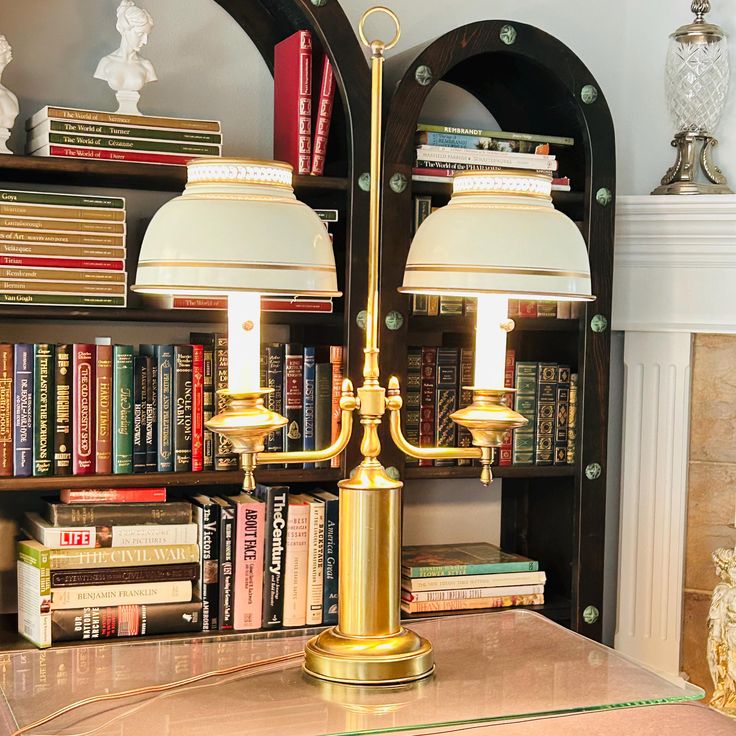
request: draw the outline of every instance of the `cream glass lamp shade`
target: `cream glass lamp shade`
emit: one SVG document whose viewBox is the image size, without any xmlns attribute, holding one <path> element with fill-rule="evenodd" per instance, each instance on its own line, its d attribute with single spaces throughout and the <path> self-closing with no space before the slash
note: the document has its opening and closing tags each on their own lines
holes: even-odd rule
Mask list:
<svg viewBox="0 0 736 736">
<path fill-rule="evenodd" d="M 292 167 L 285 163 L 217 158 L 192 160 L 188 165 L 188 180 L 184 193 L 159 209 L 148 227 L 141 248 L 134 291 L 155 294 L 222 295 L 243 291 L 292 296 L 339 297 L 333 250 L 327 229 L 312 209 L 296 199 L 292 186 Z"/>
<path fill-rule="evenodd" d="M 449 294 L 472 297 L 482 294 L 502 294 L 512 298 L 570 301 L 592 301 L 590 269 L 586 244 L 576 225 L 552 205 L 550 176 L 508 169 L 508 171 L 463 172 L 454 177 L 452 197 L 448 205 L 435 211 L 420 225 L 410 248 L 401 291 L 410 293 Z"/>
</svg>

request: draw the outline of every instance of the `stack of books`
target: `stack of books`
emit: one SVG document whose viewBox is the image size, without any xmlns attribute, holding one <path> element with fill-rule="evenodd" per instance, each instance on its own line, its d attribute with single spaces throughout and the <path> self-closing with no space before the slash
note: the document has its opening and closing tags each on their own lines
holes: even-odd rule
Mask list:
<svg viewBox="0 0 736 736">
<path fill-rule="evenodd" d="M 36 156 L 49 156 L 174 165 L 185 165 L 190 160 L 198 157 L 221 156 L 222 144 L 221 126 L 219 121 L 128 115 L 56 106 L 46 106 L 30 118 L 26 123 L 27 135 L 26 153 Z"/>
<path fill-rule="evenodd" d="M 323 175 L 325 168 L 326 155 L 335 91 L 335 81 L 332 66 L 327 55 L 313 45 L 311 31 L 301 29 L 274 46 L 274 158 L 292 164 L 295 174 Z"/>
<path fill-rule="evenodd" d="M 538 562 L 519 555 L 507 553 L 488 543 L 466 543 L 461 544 L 410 546 L 402 549 L 402 612 L 411 614 L 544 604 L 545 573 L 539 570 Z"/>
<path fill-rule="evenodd" d="M 519 169 L 547 173 L 552 179 L 552 189 L 559 191 L 570 191 L 570 179 L 557 174 L 557 158 L 550 154 L 550 146 L 574 146 L 574 139 L 565 137 L 497 131 L 438 125 L 418 124 L 416 142 L 417 146 L 416 163 L 412 172 L 414 181 L 425 182 L 449 182 L 456 173 L 462 171 L 509 169 Z"/>
<path fill-rule="evenodd" d="M 38 647 L 48 647 L 54 642 L 200 631 L 202 627 L 202 604 L 194 595 L 200 576 L 198 529 L 191 519 L 192 509 L 188 501 L 167 501 L 164 488 L 67 491 L 58 501 L 46 501 L 43 514 L 27 513 L 22 527 L 28 539 L 18 543 L 18 631 Z"/>
<path fill-rule="evenodd" d="M 48 192 L 0 190 L 0 303 L 17 304 L 116 307 L 125 307 L 127 295 L 125 264 L 126 250 L 126 211 L 124 198 Z"/>
</svg>

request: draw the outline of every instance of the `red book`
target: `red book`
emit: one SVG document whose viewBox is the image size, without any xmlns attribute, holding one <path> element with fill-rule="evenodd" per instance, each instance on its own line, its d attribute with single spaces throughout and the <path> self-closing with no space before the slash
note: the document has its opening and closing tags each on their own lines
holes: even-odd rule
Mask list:
<svg viewBox="0 0 736 736">
<path fill-rule="evenodd" d="M 86 259 L 64 258 L 52 258 L 31 256 L 15 257 L 17 256 L 0 255 L 0 266 L 9 267 L 32 267 L 69 268 L 89 270 L 91 269 L 102 270 L 116 270 L 120 271 L 124 270 L 124 260 Z"/>
<path fill-rule="evenodd" d="M 498 464 L 501 466 L 513 465 L 513 429 L 504 433 L 503 437 L 503 441 L 498 451 Z M 504 386 L 510 388 L 514 388 L 515 362 L 515 351 L 512 349 L 507 349 L 505 363 Z M 509 392 L 506 396 L 506 402 L 508 406 L 514 407 L 514 394 Z"/>
<path fill-rule="evenodd" d="M 96 348 L 95 379 L 95 473 L 100 474 L 112 474 L 112 345 L 98 344 Z"/>
<path fill-rule="evenodd" d="M 101 488 L 79 489 L 61 489 L 60 494 L 61 503 L 70 504 L 103 503 L 125 503 L 129 502 L 138 503 L 162 503 L 166 501 L 166 487 L 158 488 Z"/>
<path fill-rule="evenodd" d="M 234 630 L 252 630 L 261 628 L 262 612 L 265 532 L 265 503 L 249 494 L 242 493 L 230 499 L 236 507 L 235 532 L 233 626 Z"/>
<path fill-rule="evenodd" d="M 420 447 L 431 447 L 435 445 L 435 435 L 436 373 L 436 363 L 437 347 L 423 347 L 421 357 L 421 383 L 420 406 L 420 430 L 419 435 Z M 419 459 L 418 466 L 433 466 L 433 460 Z"/>
<path fill-rule="evenodd" d="M 298 31 L 274 46 L 274 159 L 291 163 L 296 174 L 309 174 L 312 166 L 311 147 L 311 85 L 312 41 L 310 31 Z"/>
<path fill-rule="evenodd" d="M 0 476 L 13 476 L 13 406 L 14 402 L 13 385 L 13 357 L 14 349 L 12 344 L 2 343 L 0 347 Z"/>
<path fill-rule="evenodd" d="M 262 298 L 261 303 L 261 311 L 286 312 L 322 313 L 333 313 L 333 302 L 330 298 L 318 299 Z M 201 297 L 171 296 L 156 300 L 157 306 L 160 302 L 163 309 L 207 310 L 227 310 L 227 297 Z"/>
<path fill-rule="evenodd" d="M 535 318 L 538 316 L 537 307 L 537 301 L 525 300 L 519 300 L 519 318 Z"/>
<path fill-rule="evenodd" d="M 319 97 L 315 114 L 313 149 L 311 171 L 311 175 L 324 175 L 325 159 L 332 114 L 335 90 L 335 81 L 332 66 L 326 53 L 323 58 L 322 71 L 322 78 Z"/>
<path fill-rule="evenodd" d="M 132 151 L 128 150 L 106 149 L 98 149 L 68 146 L 48 145 L 48 155 L 54 157 L 78 158 L 160 164 L 177 165 L 185 166 L 191 160 L 197 156 Z"/>
<path fill-rule="evenodd" d="M 344 348 L 341 346 L 330 346 L 330 363 L 332 367 L 332 411 L 331 434 L 331 442 L 334 442 L 339 436 L 341 429 L 341 415 L 340 400 L 342 392 L 342 384 L 344 376 L 343 361 L 344 363 Z M 335 468 L 339 468 L 341 464 L 341 458 L 338 456 L 331 459 L 331 467 Z"/>
<path fill-rule="evenodd" d="M 95 345 L 91 344 L 73 344 L 73 351 L 73 443 L 73 452 L 72 459 L 73 474 L 78 475 L 95 474 L 95 398 L 94 365 L 96 356 Z"/>
<path fill-rule="evenodd" d="M 192 472 L 198 472 L 204 470 L 204 415 L 203 411 L 204 391 L 204 345 L 194 344 L 193 349 L 192 376 Z"/>
</svg>

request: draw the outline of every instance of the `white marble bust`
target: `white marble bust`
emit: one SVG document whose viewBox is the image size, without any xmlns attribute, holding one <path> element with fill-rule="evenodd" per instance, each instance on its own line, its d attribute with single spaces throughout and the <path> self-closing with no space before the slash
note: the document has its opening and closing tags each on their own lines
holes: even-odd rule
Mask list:
<svg viewBox="0 0 736 736">
<path fill-rule="evenodd" d="M 13 153 L 7 147 L 6 143 L 10 136 L 10 132 L 14 124 L 19 111 L 19 104 L 16 95 L 5 87 L 0 80 L 0 154 L 9 154 Z M 5 68 L 12 60 L 12 49 L 5 36 L 0 35 L 0 79 Z"/>
<path fill-rule="evenodd" d="M 157 77 L 151 62 L 141 57 L 138 53 L 148 41 L 148 36 L 154 25 L 151 15 L 145 10 L 136 6 L 133 0 L 122 0 L 117 10 L 117 22 L 116 27 L 121 36 L 121 43 L 118 49 L 100 60 L 94 75 L 95 78 L 105 80 L 116 95 L 119 105 L 117 112 L 121 114 L 140 115 L 138 104 L 141 89 L 150 82 L 156 81 Z"/>
</svg>

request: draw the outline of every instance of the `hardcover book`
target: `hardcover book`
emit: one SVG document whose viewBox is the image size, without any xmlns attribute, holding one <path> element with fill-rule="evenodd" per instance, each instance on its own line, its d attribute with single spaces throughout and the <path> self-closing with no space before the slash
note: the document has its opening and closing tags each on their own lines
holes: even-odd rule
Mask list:
<svg viewBox="0 0 736 736">
<path fill-rule="evenodd" d="M 319 625 L 323 618 L 324 563 L 325 504 L 322 500 L 305 494 L 302 498 L 308 503 L 309 511 L 309 533 L 306 593 L 306 625 Z"/>
<path fill-rule="evenodd" d="M 192 349 L 192 401 L 191 405 L 192 425 L 192 471 L 197 472 L 204 470 L 204 428 L 203 424 L 204 418 L 204 347 L 200 344 L 193 344 Z"/>
<path fill-rule="evenodd" d="M 61 476 L 72 475 L 72 381 L 71 346 L 67 344 L 60 344 L 56 346 L 55 387 L 54 475 Z"/>
<path fill-rule="evenodd" d="M 304 368 L 304 358 L 302 345 L 297 343 L 290 343 L 285 346 L 284 377 L 284 415 L 289 423 L 284 428 L 284 451 L 299 451 L 303 450 Z"/>
<path fill-rule="evenodd" d="M 463 543 L 458 544 L 407 546 L 402 548 L 402 575 L 412 578 L 458 576 L 538 570 L 538 563 L 523 556 L 505 552 L 490 543 Z"/>
<path fill-rule="evenodd" d="M 539 362 L 537 386 L 537 414 L 535 434 L 535 464 L 540 465 L 552 465 L 554 460 L 555 408 L 558 366 L 553 363 Z"/>
<path fill-rule="evenodd" d="M 153 472 L 157 470 L 158 450 L 158 425 L 157 418 L 158 396 L 158 363 L 155 352 L 155 346 L 151 344 L 140 344 L 139 349 L 140 354 L 148 359 L 147 366 L 147 378 L 145 391 L 147 398 L 144 417 L 145 431 L 145 467 L 147 472 Z"/>
<path fill-rule="evenodd" d="M 113 417 L 112 462 L 113 474 L 133 473 L 133 454 L 134 366 L 133 347 L 129 345 L 114 345 L 113 350 Z"/>
<path fill-rule="evenodd" d="M 315 434 L 314 443 L 316 449 L 323 449 L 328 447 L 331 443 L 332 415 L 332 365 L 328 362 L 318 362 L 315 367 Z M 330 467 L 330 461 L 317 462 L 317 467 Z"/>
<path fill-rule="evenodd" d="M 498 464 L 501 466 L 510 466 L 513 462 L 513 444 L 514 430 L 509 430 L 503 434 L 503 440 L 498 452 Z M 515 350 L 511 349 L 507 349 L 505 359 L 504 382 L 505 387 L 514 388 L 515 384 Z M 505 401 L 508 406 L 513 407 L 515 394 L 512 392 L 505 395 Z"/>
<path fill-rule="evenodd" d="M 174 472 L 190 472 L 192 467 L 192 416 L 193 376 L 192 372 L 193 352 L 191 345 L 174 345 L 173 411 L 174 419 L 173 439 L 174 459 Z"/>
<path fill-rule="evenodd" d="M 143 566 L 85 569 L 55 570 L 51 564 L 51 588 L 67 587 L 152 583 L 174 581 L 195 581 L 199 576 L 200 567 L 198 562 L 178 564 L 166 564 Z"/>
<path fill-rule="evenodd" d="M 322 59 L 322 73 L 318 99 L 314 113 L 315 119 L 313 127 L 314 134 L 311 171 L 311 175 L 323 175 L 324 173 L 328 139 L 332 116 L 335 88 L 335 80 L 331 62 L 325 53 Z"/>
<path fill-rule="evenodd" d="M 301 496 L 291 495 L 289 499 L 289 509 L 288 528 L 286 538 L 286 557 L 284 573 L 284 599 L 283 626 L 288 627 L 304 626 L 307 622 L 307 582 L 309 571 L 309 525 L 310 509 L 306 499 Z"/>
<path fill-rule="evenodd" d="M 435 441 L 436 421 L 436 389 L 437 347 L 422 347 L 421 352 L 421 375 L 420 420 L 419 434 L 421 447 L 432 447 Z M 418 466 L 433 466 L 433 460 L 419 460 Z"/>
<path fill-rule="evenodd" d="M 95 347 L 95 472 L 99 474 L 112 474 L 113 416 L 114 410 L 113 375 L 113 348 L 110 343 L 104 344 L 98 342 Z"/>
<path fill-rule="evenodd" d="M 316 348 L 307 346 L 303 353 L 303 449 L 306 451 L 315 449 L 315 400 L 316 364 Z M 313 468 L 315 464 L 310 462 L 303 465 L 304 468 Z"/>
<path fill-rule="evenodd" d="M 276 45 L 274 51 L 274 87 L 277 92 L 274 99 L 274 159 L 291 163 L 296 174 L 310 174 L 312 162 L 311 98 L 312 70 L 312 39 L 310 31 L 302 30 L 293 34 Z"/>
<path fill-rule="evenodd" d="M 95 345 L 89 344 L 73 344 L 73 372 L 74 376 L 73 401 L 73 471 L 75 475 L 95 474 L 95 466 Z"/>
<path fill-rule="evenodd" d="M 420 446 L 420 424 L 422 369 L 422 352 L 420 348 L 409 348 L 407 355 L 406 405 L 406 410 L 404 414 L 405 422 L 405 434 L 408 441 L 416 446 Z M 416 466 L 419 461 L 415 458 L 407 456 L 405 461 L 407 465 Z"/>
<path fill-rule="evenodd" d="M 516 389 L 514 410 L 526 417 L 528 424 L 513 430 L 513 464 L 521 464 L 530 465 L 534 464 L 535 456 L 536 439 L 535 435 L 537 415 L 536 403 L 537 399 L 537 383 L 539 372 L 539 364 L 535 362 L 526 362 L 518 361 L 515 366 L 515 385 Z"/>
<path fill-rule="evenodd" d="M 570 383 L 570 368 L 566 365 L 557 365 L 557 379 L 555 409 L 554 444 L 554 465 L 567 465 L 567 450 L 569 431 L 569 405 Z"/>
<path fill-rule="evenodd" d="M 13 405 L 14 401 L 13 388 L 13 345 L 3 342 L 0 346 L 0 476 L 13 476 Z"/>
<path fill-rule="evenodd" d="M 54 406 L 55 346 L 46 343 L 34 344 L 34 386 L 33 409 L 33 476 L 48 476 L 53 474 L 53 448 Z"/>
<path fill-rule="evenodd" d="M 225 410 L 227 403 L 226 398 L 217 392 L 228 388 L 228 355 L 227 336 L 217 333 L 214 337 L 215 389 L 216 412 L 219 413 Z M 239 458 L 233 451 L 231 442 L 222 435 L 217 433 L 214 435 L 215 449 L 215 470 L 236 470 L 239 465 Z"/>
<path fill-rule="evenodd" d="M 235 516 L 236 510 L 234 504 L 227 499 L 214 496 L 213 500 L 219 505 L 219 553 L 218 557 L 219 565 L 219 599 L 218 618 L 220 630 L 232 630 L 234 626 L 234 578 L 235 532 Z"/>
<path fill-rule="evenodd" d="M 264 486 L 259 484 L 255 492 L 266 504 L 266 518 L 262 628 L 276 628 L 282 625 L 284 604 L 284 572 L 287 530 L 288 526 L 288 488 L 284 486 Z"/>
<path fill-rule="evenodd" d="M 53 526 L 104 526 L 146 524 L 182 524 L 192 522 L 192 505 L 187 501 L 171 501 L 164 503 L 139 502 L 135 503 L 103 503 L 69 504 L 45 500 L 45 517 Z"/>
<path fill-rule="evenodd" d="M 133 473 L 145 473 L 147 469 L 147 461 L 145 437 L 145 417 L 148 400 L 147 392 L 148 386 L 148 375 L 150 367 L 150 360 L 144 355 L 134 355 L 133 368 Z"/>
<path fill-rule="evenodd" d="M 174 468 L 173 435 L 173 407 L 174 354 L 172 345 L 155 345 L 155 361 L 157 365 L 157 388 L 158 402 L 156 423 L 157 429 L 157 468 L 159 472 L 172 472 Z"/>
<path fill-rule="evenodd" d="M 60 494 L 60 501 L 64 504 L 122 503 L 165 503 L 167 495 L 165 487 L 156 487 L 154 488 L 100 488 L 78 489 L 61 489 Z"/>
<path fill-rule="evenodd" d="M 265 503 L 251 494 L 242 493 L 231 498 L 236 507 L 235 558 L 234 604 L 234 619 L 233 626 L 235 630 L 252 630 L 260 628 L 262 619 L 263 596 L 265 526 Z"/>
<path fill-rule="evenodd" d="M 200 550 L 201 574 L 200 580 L 195 586 L 195 594 L 202 602 L 202 629 L 206 631 L 219 629 L 219 579 L 220 575 L 219 562 L 219 505 L 214 502 L 212 498 L 203 494 L 198 494 L 191 497 L 193 516 Z"/>
<path fill-rule="evenodd" d="M 33 471 L 33 345 L 27 344 L 15 344 L 13 365 L 14 369 L 13 379 L 14 399 L 14 425 L 13 435 L 14 457 L 14 476 L 31 476 Z"/>
<path fill-rule="evenodd" d="M 345 359 L 343 346 L 330 346 L 330 363 L 332 367 L 332 391 L 331 410 L 332 414 L 331 433 L 331 442 L 336 441 L 340 434 L 342 413 L 340 407 L 340 401 L 342 393 L 342 384 L 344 376 L 344 361 Z M 341 455 L 331 459 L 330 465 L 334 468 L 339 468 L 341 464 Z"/>
<path fill-rule="evenodd" d="M 337 624 L 338 601 L 339 551 L 339 498 L 337 494 L 326 491 L 316 491 L 311 494 L 324 503 L 325 510 L 324 517 L 324 554 L 322 624 Z"/>
<path fill-rule="evenodd" d="M 510 595 L 481 598 L 466 599 L 443 601 L 423 601 L 407 602 L 402 600 L 401 607 L 402 611 L 409 614 L 435 612 L 455 610 L 470 610 L 492 608 L 502 608 L 516 606 L 540 605 L 544 603 L 544 593 L 535 593 L 533 594 Z"/>
<path fill-rule="evenodd" d="M 460 348 L 460 356 L 458 392 L 459 396 L 458 408 L 464 408 L 470 405 L 473 400 L 473 391 L 469 388 L 473 386 L 474 366 L 474 350 L 471 348 Z M 458 446 L 463 447 L 472 447 L 472 436 L 469 430 L 465 427 L 458 426 L 456 430 Z M 466 458 L 457 460 L 458 465 L 468 465 L 472 464 L 472 460 Z"/>
<path fill-rule="evenodd" d="M 577 415 L 578 397 L 578 373 L 571 373 L 570 378 L 569 405 L 568 430 L 567 457 L 567 464 L 571 465 L 575 463 L 578 419 Z"/>
<path fill-rule="evenodd" d="M 166 581 L 155 583 L 139 583 L 51 588 L 52 602 L 51 611 L 79 608 L 90 606 L 111 606 L 131 604 L 140 604 L 147 605 L 159 603 L 190 602 L 192 598 L 192 581 Z"/>
<path fill-rule="evenodd" d="M 540 594 L 544 594 L 544 585 L 516 585 L 504 586 L 500 585 L 488 587 L 453 589 L 434 591 L 414 592 L 403 590 L 401 596 L 402 602 L 425 602 L 434 601 L 438 602 L 453 601 L 469 601 L 475 599 L 485 599 L 510 596 Z"/>
<path fill-rule="evenodd" d="M 459 350 L 455 348 L 436 348 L 436 410 L 435 439 L 438 447 L 454 447 L 456 443 L 456 426 L 450 415 L 458 409 Z M 435 461 L 435 465 L 455 465 L 455 460 L 444 461 Z"/>
<path fill-rule="evenodd" d="M 283 415 L 284 411 L 284 344 L 272 343 L 265 347 L 267 363 L 266 372 L 267 387 L 272 390 L 266 397 L 267 409 Z M 266 447 L 269 452 L 278 452 L 284 450 L 284 431 L 279 430 L 269 434 Z"/>
<path fill-rule="evenodd" d="M 523 571 L 512 573 L 495 573 L 478 575 L 434 577 L 428 578 L 418 578 L 402 577 L 402 589 L 411 592 L 442 591 L 452 591 L 456 592 L 463 589 L 488 588 L 495 586 L 519 586 L 544 585 L 547 577 L 543 571 Z"/>
</svg>

